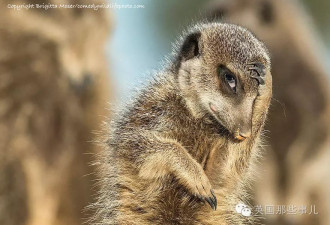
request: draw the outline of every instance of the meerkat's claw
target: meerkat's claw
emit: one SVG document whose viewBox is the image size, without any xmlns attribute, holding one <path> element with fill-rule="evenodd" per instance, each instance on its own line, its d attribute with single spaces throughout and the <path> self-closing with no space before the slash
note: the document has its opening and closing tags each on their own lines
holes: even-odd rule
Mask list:
<svg viewBox="0 0 330 225">
<path fill-rule="evenodd" d="M 259 84 L 263 85 L 264 83 L 264 79 L 263 81 L 262 77 L 265 77 L 265 70 L 264 72 L 265 66 L 261 63 L 251 63 L 247 65 L 251 66 L 247 69 L 250 71 L 251 71 L 251 77 L 255 79 L 259 82 Z"/>
<path fill-rule="evenodd" d="M 202 201 L 205 201 L 210 205 L 213 210 L 216 210 L 217 208 L 217 199 L 212 189 L 210 191 L 212 195 L 212 197 L 206 197 L 202 195 L 197 194 L 197 195 L 194 196 L 196 197 Z"/>
<path fill-rule="evenodd" d="M 259 62 L 255 62 L 247 64 L 250 65 L 260 68 L 262 70 L 264 70 L 266 68 L 265 65 Z"/>
<path fill-rule="evenodd" d="M 265 76 L 265 73 L 263 69 L 259 67 L 255 66 L 251 66 L 253 67 L 249 67 L 249 70 L 254 71 L 260 76 L 263 77 Z"/>
<path fill-rule="evenodd" d="M 265 83 L 263 79 L 259 76 L 255 76 L 253 75 L 250 77 L 256 79 L 259 83 L 260 85 L 264 85 Z"/>
<path fill-rule="evenodd" d="M 214 211 L 215 209 L 216 211 L 216 206 L 213 201 L 211 197 L 206 197 L 205 199 Z"/>
<path fill-rule="evenodd" d="M 215 195 L 213 190 L 212 189 L 210 190 L 213 197 L 213 201 L 215 208 L 214 210 L 218 209 L 217 208 L 217 200 L 216 195 Z"/>
<path fill-rule="evenodd" d="M 211 189 L 210 191 L 212 195 L 212 197 L 204 197 L 203 199 L 210 205 L 213 210 L 216 210 L 217 208 L 217 199 L 215 195 L 213 190 Z"/>
</svg>

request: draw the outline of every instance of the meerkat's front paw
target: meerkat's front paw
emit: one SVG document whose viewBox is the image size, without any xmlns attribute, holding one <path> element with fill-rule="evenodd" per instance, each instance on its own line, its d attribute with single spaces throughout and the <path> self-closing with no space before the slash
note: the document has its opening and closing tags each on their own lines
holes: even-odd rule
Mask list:
<svg viewBox="0 0 330 225">
<path fill-rule="evenodd" d="M 211 207 L 214 210 L 216 210 L 217 206 L 217 199 L 212 188 L 210 183 L 206 175 L 205 175 L 200 178 L 200 180 L 195 180 L 195 193 L 198 193 L 194 195 L 196 196 L 202 200 L 206 201 Z"/>
<path fill-rule="evenodd" d="M 215 211 L 217 207 L 217 199 L 211 186 L 210 182 L 208 178 L 202 169 L 201 167 L 198 172 L 194 172 L 189 176 L 188 174 L 184 174 L 181 178 L 183 181 L 184 186 L 195 196 L 202 200 L 207 202 L 211 207 Z"/>
</svg>

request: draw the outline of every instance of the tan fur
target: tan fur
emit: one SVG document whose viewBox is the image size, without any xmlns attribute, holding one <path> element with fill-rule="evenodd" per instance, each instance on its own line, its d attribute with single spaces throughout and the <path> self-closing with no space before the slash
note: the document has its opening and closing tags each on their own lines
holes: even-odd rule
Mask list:
<svg viewBox="0 0 330 225">
<path fill-rule="evenodd" d="M 92 220 L 91 224 L 123 224 L 127 225 L 164 224 L 245 224 L 254 218 L 245 218 L 235 212 L 235 204 L 247 199 L 245 187 L 253 174 L 252 169 L 259 152 L 259 137 L 266 115 L 271 96 L 271 86 L 270 61 L 266 50 L 262 43 L 246 30 L 234 25 L 213 23 L 196 25 L 184 35 L 172 61 L 164 71 L 159 72 L 151 82 L 143 88 L 131 104 L 126 105 L 126 109 L 111 122 L 105 132 L 104 146 L 106 150 L 101 160 L 101 190 L 98 202 L 91 206 L 97 210 Z M 238 77 L 241 86 L 236 94 L 222 90 L 227 84 L 218 78 L 217 71 L 220 65 L 226 65 Z M 249 75 L 245 65 L 253 61 L 262 62 L 265 66 L 265 84 L 261 85 Z M 251 136 L 243 141 L 236 141 L 234 134 L 236 129 L 245 125 L 250 123 Z M 205 202 L 205 198 L 212 197 L 212 189 L 216 195 L 218 207 L 215 211 Z M 210 109 L 210 102 L 218 111 L 218 115 Z M 236 110 L 245 108 L 250 114 Z M 227 106 L 229 111 L 220 110 Z M 252 104 L 250 98 L 255 98 Z M 231 103 L 234 98 L 237 103 Z"/>
<path fill-rule="evenodd" d="M 220 16 L 223 20 L 244 26 L 251 30 L 264 41 L 270 51 L 272 57 L 274 88 L 274 97 L 270 110 L 269 121 L 267 125 L 270 147 L 265 156 L 265 160 L 258 170 L 263 171 L 261 178 L 257 185 L 256 198 L 256 204 L 269 205 L 306 205 L 308 210 L 314 203 L 320 215 L 297 216 L 293 215 L 276 215 L 267 217 L 265 221 L 269 224 L 314 224 L 326 225 L 330 224 L 330 193 L 329 172 L 330 148 L 330 122 L 329 85 L 328 74 L 325 69 L 320 47 L 312 25 L 298 1 L 278 0 L 230 0 L 228 1 L 216 1 L 210 8 L 213 13 L 211 17 Z"/>
<path fill-rule="evenodd" d="M 83 217 L 82 210 L 91 201 L 93 192 L 92 188 L 93 170 L 89 165 L 91 158 L 90 154 L 99 151 L 90 143 L 93 139 L 92 131 L 98 128 L 103 116 L 107 115 L 105 108 L 110 95 L 108 84 L 104 47 L 109 29 L 108 16 L 104 11 L 59 9 L 49 10 L 26 10 L 16 11 L 7 8 L 7 4 L 36 3 L 41 1 L 6 1 L 0 2 L 0 140 L 0 224 L 13 225 L 77 225 L 82 223 Z M 48 1 L 52 3 L 67 3 L 70 1 Z M 96 1 L 84 1 L 84 3 L 96 3 Z"/>
</svg>

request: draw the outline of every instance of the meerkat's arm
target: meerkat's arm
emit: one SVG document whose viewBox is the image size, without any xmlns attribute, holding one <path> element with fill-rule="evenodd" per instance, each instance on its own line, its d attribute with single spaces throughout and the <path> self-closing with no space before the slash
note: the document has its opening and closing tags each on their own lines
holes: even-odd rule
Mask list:
<svg viewBox="0 0 330 225">
<path fill-rule="evenodd" d="M 210 182 L 202 167 L 188 152 L 180 143 L 172 139 L 165 138 L 151 134 L 147 136 L 148 144 L 144 146 L 144 153 L 142 159 L 140 159 L 141 165 L 139 173 L 139 176 L 145 179 L 155 179 L 170 175 L 171 173 L 191 194 L 208 202 L 213 209 L 215 210 L 217 206 L 217 200 L 212 189 Z"/>
</svg>

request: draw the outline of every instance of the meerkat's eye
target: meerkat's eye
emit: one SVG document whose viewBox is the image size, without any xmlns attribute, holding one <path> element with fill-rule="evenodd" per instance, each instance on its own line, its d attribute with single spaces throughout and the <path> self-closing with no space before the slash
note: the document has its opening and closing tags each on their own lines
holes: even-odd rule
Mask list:
<svg viewBox="0 0 330 225">
<path fill-rule="evenodd" d="M 229 69 L 223 65 L 220 65 L 218 71 L 219 71 L 218 73 L 219 77 L 223 82 L 227 84 L 230 89 L 234 92 L 236 92 L 237 81 L 235 77 Z"/>
<path fill-rule="evenodd" d="M 225 73 L 225 79 L 228 84 L 232 90 L 236 91 L 236 81 L 235 77 L 231 74 L 227 73 L 226 75 Z"/>
</svg>

